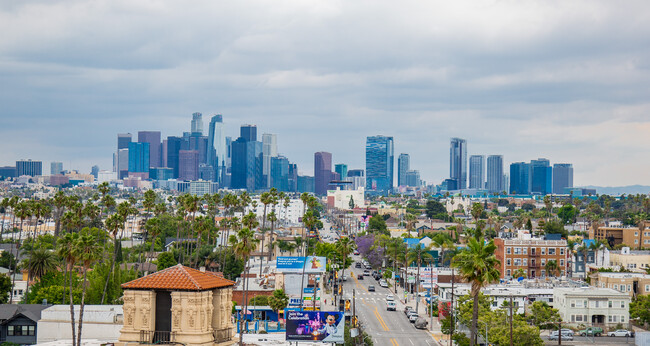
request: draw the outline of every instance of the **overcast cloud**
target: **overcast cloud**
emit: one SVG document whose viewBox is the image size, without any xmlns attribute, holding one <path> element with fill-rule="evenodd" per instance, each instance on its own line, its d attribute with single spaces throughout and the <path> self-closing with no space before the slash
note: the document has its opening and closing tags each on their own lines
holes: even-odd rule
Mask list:
<svg viewBox="0 0 650 346">
<path fill-rule="evenodd" d="M 50 161 L 64 161 L 64 167 L 88 172 L 93 163 L 110 170 L 117 133 L 159 129 L 165 137 L 189 131 L 192 112 L 203 112 L 206 125 L 213 113 L 223 114 L 229 136 L 237 137 L 240 124 L 257 124 L 259 133 L 277 133 L 280 152 L 299 165 L 300 172 L 312 174 L 314 151 L 332 151 L 334 163 L 347 163 L 352 168 L 365 168 L 365 136 L 379 134 L 395 136 L 395 156 L 402 152 L 411 154 L 411 165 L 430 183 L 438 183 L 449 175 L 449 137 L 467 138 L 469 154 L 503 154 L 507 164 L 541 157 L 574 164 L 576 185 L 607 185 L 650 184 L 648 152 L 650 145 L 650 4 L 646 1 L 318 1 L 139 1 L 117 0 L 93 1 L 32 1 L 4 0 L 0 6 L 0 165 L 11 165 L 20 158 L 43 160 L 48 174 Z"/>
</svg>

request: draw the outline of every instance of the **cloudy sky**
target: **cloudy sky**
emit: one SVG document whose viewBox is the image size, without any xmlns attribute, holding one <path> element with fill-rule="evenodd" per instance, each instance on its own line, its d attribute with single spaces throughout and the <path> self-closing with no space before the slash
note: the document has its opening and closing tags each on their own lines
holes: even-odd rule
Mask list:
<svg viewBox="0 0 650 346">
<path fill-rule="evenodd" d="M 545 157 L 554 162 L 574 163 L 576 185 L 606 185 L 650 184 L 650 73 L 650 4 L 646 1 L 322 1 L 208 1 L 100 0 L 96 1 L 52 0 L 34 1 L 4 0 L 0 4 L 0 165 L 11 165 L 20 158 L 42 159 L 49 174 L 49 161 L 64 161 L 64 167 L 89 171 L 93 163 L 110 170 L 117 133 L 159 129 L 165 137 L 189 130 L 192 112 L 203 112 L 205 123 L 213 113 L 223 114 L 228 134 L 236 138 L 240 124 L 257 124 L 259 133 L 277 133 L 280 152 L 299 165 L 301 172 L 312 174 L 314 151 L 331 151 L 335 162 L 347 163 L 352 168 L 365 168 L 365 136 L 379 134 L 395 136 L 395 156 L 402 152 L 411 154 L 411 165 L 429 182 L 438 183 L 449 175 L 449 138 L 459 137 L 468 139 L 468 154 L 502 154 L 507 163 Z"/>
</svg>

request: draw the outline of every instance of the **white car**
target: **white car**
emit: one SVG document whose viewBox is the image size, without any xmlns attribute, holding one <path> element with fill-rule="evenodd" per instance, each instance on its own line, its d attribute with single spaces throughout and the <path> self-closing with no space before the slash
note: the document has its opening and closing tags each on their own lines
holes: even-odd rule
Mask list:
<svg viewBox="0 0 650 346">
<path fill-rule="evenodd" d="M 386 297 L 386 300 L 389 301 L 394 301 L 394 296 L 392 294 L 388 294 Z"/>
<path fill-rule="evenodd" d="M 396 303 L 393 301 L 387 301 L 387 310 L 390 311 L 396 311 Z"/>
<path fill-rule="evenodd" d="M 388 287 L 388 283 L 386 281 L 382 279 L 379 283 L 380 287 L 386 288 Z"/>
<path fill-rule="evenodd" d="M 628 337 L 632 335 L 630 331 L 622 329 L 620 329 L 612 332 L 608 332 L 607 336 L 613 337 L 617 336 Z"/>
<path fill-rule="evenodd" d="M 342 276 L 342 281 L 347 281 L 347 276 L 345 275 Z"/>
</svg>

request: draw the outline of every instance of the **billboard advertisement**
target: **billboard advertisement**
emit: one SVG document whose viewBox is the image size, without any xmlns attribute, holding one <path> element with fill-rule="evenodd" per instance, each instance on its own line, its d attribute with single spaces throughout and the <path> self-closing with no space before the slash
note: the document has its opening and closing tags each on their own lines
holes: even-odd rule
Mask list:
<svg viewBox="0 0 650 346">
<path fill-rule="evenodd" d="M 305 311 L 288 311 L 286 322 L 286 341 L 316 341 L 332 343 L 344 343 L 344 327 L 345 319 L 342 312 Z"/>
<path fill-rule="evenodd" d="M 284 273 L 302 273 L 304 267 L 305 273 L 311 274 L 316 273 L 324 273 L 326 270 L 326 257 L 308 256 L 306 260 L 304 256 L 277 256 L 277 270 Z"/>
</svg>

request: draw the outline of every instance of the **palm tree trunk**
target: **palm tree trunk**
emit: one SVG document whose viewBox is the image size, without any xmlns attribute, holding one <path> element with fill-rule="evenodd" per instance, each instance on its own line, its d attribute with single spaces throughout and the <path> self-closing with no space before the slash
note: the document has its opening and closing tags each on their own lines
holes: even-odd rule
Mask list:
<svg viewBox="0 0 650 346">
<path fill-rule="evenodd" d="M 263 255 L 264 247 L 265 233 L 266 232 L 262 231 L 262 238 L 260 250 L 260 272 L 259 276 L 260 278 L 262 277 L 263 261 L 264 257 Z"/>
<path fill-rule="evenodd" d="M 107 292 L 108 285 L 110 280 L 113 275 L 114 270 L 115 266 L 115 261 L 117 257 L 117 249 L 118 243 L 117 236 L 115 233 L 114 246 L 114 250 L 113 257 L 111 260 L 111 268 L 109 274 L 107 275 L 101 301 L 102 306 L 104 303 Z"/>
<path fill-rule="evenodd" d="M 473 298 L 473 304 L 472 323 L 470 333 L 470 346 L 477 344 L 477 326 L 478 322 L 479 304 L 479 294 L 480 288 L 473 282 L 471 290 Z"/>
<path fill-rule="evenodd" d="M 68 269 L 67 264 L 64 269 L 64 274 L 63 291 L 63 299 L 62 304 L 66 305 L 66 284 L 68 277 Z"/>
<path fill-rule="evenodd" d="M 248 303 L 247 297 L 248 293 L 247 285 L 248 279 L 248 267 L 247 265 L 248 261 L 248 257 L 245 260 L 245 265 L 243 285 L 244 309 L 240 311 L 242 311 L 240 315 L 240 336 L 239 345 L 243 345 L 244 324 L 247 324 L 246 317 L 247 313 Z"/>
<path fill-rule="evenodd" d="M 22 240 L 22 235 L 23 221 L 21 217 L 21 227 L 20 227 L 18 243 L 15 244 L 16 250 L 16 255 L 14 258 L 13 262 L 14 262 L 12 274 L 12 285 L 10 295 L 10 303 L 13 304 L 13 293 L 15 286 L 15 281 L 17 265 L 17 262 L 19 254 L 19 245 Z M 12 248 L 11 253 L 13 253 L 13 249 Z"/>
<path fill-rule="evenodd" d="M 70 310 L 71 318 L 72 340 L 72 346 L 78 346 L 76 342 L 75 322 L 74 315 L 74 306 L 72 292 L 72 274 L 73 268 L 71 267 L 69 271 L 70 271 L 69 285 L 69 290 Z"/>
<path fill-rule="evenodd" d="M 81 345 L 82 333 L 83 316 L 85 304 L 86 285 L 87 283 L 87 268 L 84 268 L 83 282 L 82 295 L 80 306 L 79 323 L 78 325 L 77 344 L 79 346 Z"/>
</svg>

